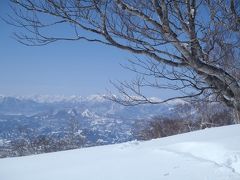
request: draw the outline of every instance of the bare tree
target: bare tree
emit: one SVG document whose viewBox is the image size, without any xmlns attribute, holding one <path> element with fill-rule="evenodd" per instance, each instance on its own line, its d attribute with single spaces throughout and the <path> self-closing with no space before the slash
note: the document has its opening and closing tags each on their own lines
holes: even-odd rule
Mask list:
<svg viewBox="0 0 240 180">
<path fill-rule="evenodd" d="M 211 100 L 224 102 L 228 106 L 236 109 L 237 121 L 239 124 L 240 108 L 239 62 L 240 46 L 240 2 L 237 0 L 184 0 L 10 0 L 13 11 L 15 15 L 8 18 L 8 23 L 21 27 L 25 30 L 14 35 L 19 42 L 28 45 L 44 45 L 61 40 L 68 40 L 72 41 L 85 40 L 92 42 L 97 42 L 113 46 L 130 52 L 136 55 L 136 59 L 131 61 L 131 65 L 128 68 L 138 73 L 138 77 L 131 82 L 121 82 L 115 86 L 123 95 L 121 99 L 111 96 L 112 99 L 126 105 L 132 104 L 155 103 L 160 103 L 179 98 L 185 98 L 206 95 L 212 98 Z M 159 89 L 167 89 L 176 90 L 181 92 L 181 96 L 174 97 L 161 101 L 149 98 L 144 95 L 144 89 L 149 87 Z M 70 29 L 65 25 L 70 25 L 72 32 L 69 30 L 66 34 L 56 33 L 56 28 L 64 27 Z"/>
</svg>

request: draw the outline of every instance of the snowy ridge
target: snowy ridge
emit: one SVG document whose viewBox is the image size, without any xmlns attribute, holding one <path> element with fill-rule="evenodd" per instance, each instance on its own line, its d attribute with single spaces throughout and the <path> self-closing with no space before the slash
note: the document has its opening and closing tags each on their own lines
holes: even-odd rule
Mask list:
<svg viewBox="0 0 240 180">
<path fill-rule="evenodd" d="M 50 103 L 63 102 L 61 101 L 67 102 L 69 101 L 80 102 L 84 99 L 82 98 L 84 97 L 75 95 L 70 96 L 60 95 L 35 95 L 31 96 L 18 96 L 17 98 L 25 100 L 32 100 L 39 103 Z"/>
<path fill-rule="evenodd" d="M 91 95 L 86 97 L 75 95 L 68 96 L 64 95 L 36 95 L 32 96 L 27 96 L 17 97 L 20 99 L 26 99 L 35 101 L 41 103 L 49 103 L 66 102 L 76 102 L 74 103 L 88 101 L 101 102 L 105 101 L 104 96 L 105 95 Z"/>
<path fill-rule="evenodd" d="M 18 99 L 19 100 L 31 100 L 40 103 L 50 103 L 67 102 L 79 102 L 90 101 L 101 102 L 105 101 L 104 96 L 105 95 L 92 95 L 85 97 L 77 95 L 65 96 L 67 95 L 38 95 L 20 96 L 8 96 L 0 95 L 0 100 L 5 98 L 9 98 L 9 97 Z"/>
<path fill-rule="evenodd" d="M 9 180 L 51 180 L 55 179 L 62 180 L 77 180 L 81 179 L 88 180 L 152 180 L 157 180 L 161 179 L 168 180 L 240 180 L 240 146 L 239 142 L 240 136 L 240 125 L 235 125 L 208 129 L 199 131 L 143 142 L 134 141 L 126 143 L 74 150 L 23 157 L 0 159 L 0 179 Z"/>
<path fill-rule="evenodd" d="M 87 102 L 103 102 L 107 101 L 106 96 L 107 95 L 101 94 L 103 95 L 97 94 L 92 94 L 94 95 L 85 96 L 87 97 L 76 95 L 72 95 L 68 96 L 64 95 L 37 95 L 19 96 L 10 96 L 0 95 L 0 102 L 5 98 L 15 98 L 18 100 L 28 100 L 33 101 L 39 103 L 50 103 L 69 102 L 73 102 L 77 103 L 89 101 Z M 172 105 L 183 104 L 187 102 L 181 99 L 176 99 L 168 102 L 167 103 L 167 104 Z M 149 100 L 153 102 L 160 102 L 163 100 L 157 97 L 150 97 Z M 134 97 L 137 99 L 139 98 L 138 97 Z M 142 98 L 140 97 L 139 97 L 140 100 Z"/>
</svg>

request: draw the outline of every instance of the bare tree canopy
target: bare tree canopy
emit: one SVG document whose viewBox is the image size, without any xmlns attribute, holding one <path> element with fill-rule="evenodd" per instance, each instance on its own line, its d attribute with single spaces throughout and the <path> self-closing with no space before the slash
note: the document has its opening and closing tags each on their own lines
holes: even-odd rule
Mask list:
<svg viewBox="0 0 240 180">
<path fill-rule="evenodd" d="M 86 40 L 92 42 L 97 42 L 116 47 L 130 52 L 136 55 L 136 59 L 131 61 L 131 65 L 129 69 L 138 73 L 139 77 L 135 81 L 128 83 L 121 83 L 115 86 L 123 94 L 123 98 L 119 101 L 125 104 L 160 103 L 160 102 L 145 97 L 141 90 L 143 87 L 150 87 L 158 89 L 166 88 L 183 92 L 184 96 L 171 98 L 183 98 L 200 96 L 204 94 L 214 97 L 216 101 L 224 102 L 228 106 L 236 109 L 240 116 L 240 86 L 239 82 L 240 76 L 240 62 L 239 58 L 240 52 L 240 0 L 183 0 L 11 0 L 11 5 L 15 15 L 8 18 L 7 22 L 26 29 L 20 33 L 15 34 L 17 40 L 27 45 L 44 45 L 61 40 Z M 72 32 L 64 35 L 55 33 L 54 29 L 66 24 L 72 26 Z M 161 82 L 168 82 L 164 84 Z"/>
</svg>

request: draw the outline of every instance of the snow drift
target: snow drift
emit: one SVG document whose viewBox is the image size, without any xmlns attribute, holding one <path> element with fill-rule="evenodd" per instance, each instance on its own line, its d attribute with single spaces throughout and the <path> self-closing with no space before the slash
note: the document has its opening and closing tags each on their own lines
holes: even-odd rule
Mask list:
<svg viewBox="0 0 240 180">
<path fill-rule="evenodd" d="M 154 140 L 143 142 L 134 141 L 115 145 L 111 145 L 52 153 L 22 157 L 0 159 L 0 179 L 3 180 L 87 180 L 171 180 L 240 180 L 240 125 L 234 125 L 203 130 Z"/>
</svg>

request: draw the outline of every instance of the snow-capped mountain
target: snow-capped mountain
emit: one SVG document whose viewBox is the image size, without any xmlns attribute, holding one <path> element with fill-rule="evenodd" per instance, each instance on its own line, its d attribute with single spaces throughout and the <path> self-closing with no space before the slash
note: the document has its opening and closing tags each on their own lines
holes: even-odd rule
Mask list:
<svg viewBox="0 0 240 180">
<path fill-rule="evenodd" d="M 84 117 L 87 118 L 95 119 L 99 118 L 99 116 L 92 112 L 87 109 L 85 110 L 80 114 Z"/>
</svg>

